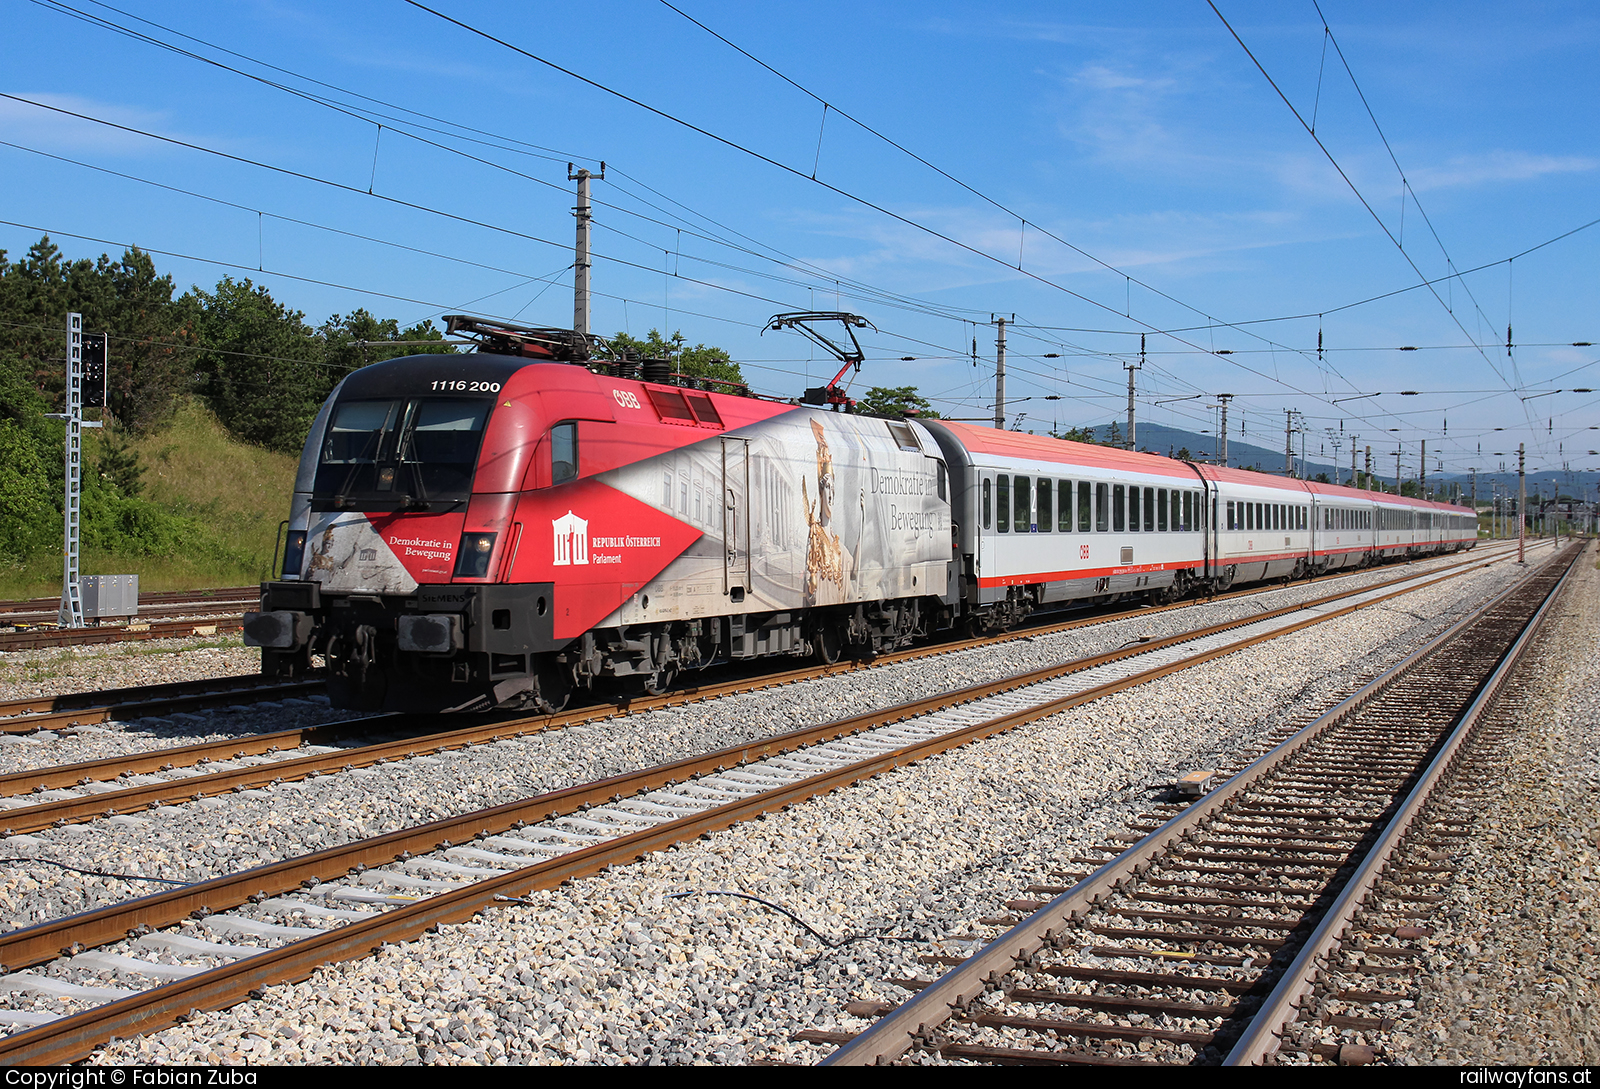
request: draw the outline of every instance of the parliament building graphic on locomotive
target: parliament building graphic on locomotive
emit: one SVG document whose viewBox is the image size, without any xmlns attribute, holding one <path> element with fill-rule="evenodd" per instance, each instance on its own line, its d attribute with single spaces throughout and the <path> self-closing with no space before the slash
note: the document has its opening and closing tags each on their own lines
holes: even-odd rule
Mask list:
<svg viewBox="0 0 1600 1089">
<path fill-rule="evenodd" d="M 773 654 L 835 659 L 883 651 L 941 631 L 1004 628 L 1037 611 L 1128 594 L 1161 596 L 1389 557 L 1472 546 L 1475 519 L 1464 509 L 954 423 L 857 415 L 838 382 L 864 359 L 854 329 L 871 327 L 857 315 L 808 313 L 776 316 L 768 328 L 797 330 L 832 351 L 844 364 L 831 382 L 790 401 L 706 388 L 662 362 L 595 359 L 593 338 L 452 316 L 449 331 L 477 337 L 477 352 L 392 359 L 350 373 L 314 420 L 296 477 L 281 577 L 262 585 L 262 609 L 246 615 L 245 642 L 262 648 L 264 673 L 293 677 L 325 659 L 331 696 L 339 706 L 435 711 L 562 707 L 576 691 L 612 697 L 663 691 L 686 671 Z M 1285 547 L 1263 556 L 1254 540 L 1269 527 Z"/>
</svg>

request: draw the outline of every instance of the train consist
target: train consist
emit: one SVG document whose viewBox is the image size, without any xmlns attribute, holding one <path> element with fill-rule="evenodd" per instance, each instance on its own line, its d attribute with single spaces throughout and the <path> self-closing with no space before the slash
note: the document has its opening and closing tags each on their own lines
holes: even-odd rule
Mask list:
<svg viewBox="0 0 1600 1089">
<path fill-rule="evenodd" d="M 263 648 L 263 672 L 293 677 L 324 655 L 337 705 L 419 711 L 562 707 L 573 692 L 657 693 L 685 671 L 769 654 L 836 658 L 884 650 L 945 629 L 1004 629 L 1039 611 L 1131 594 L 1164 601 L 1186 593 L 1472 546 L 1477 538 L 1475 514 L 1459 507 L 950 422 L 852 415 L 832 385 L 795 402 L 711 391 L 655 362 L 603 364 L 569 335 L 451 320 L 482 335 L 478 352 L 393 359 L 353 371 L 331 395 L 313 424 L 297 473 L 281 579 L 263 584 L 261 610 L 245 616 L 246 643 Z"/>
</svg>

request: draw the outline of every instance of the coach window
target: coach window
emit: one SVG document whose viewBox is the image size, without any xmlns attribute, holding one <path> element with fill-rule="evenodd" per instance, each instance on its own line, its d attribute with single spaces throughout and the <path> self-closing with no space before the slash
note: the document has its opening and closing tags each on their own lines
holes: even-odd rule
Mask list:
<svg viewBox="0 0 1600 1089">
<path fill-rule="evenodd" d="M 576 478 L 578 474 L 578 435 L 576 422 L 564 422 L 551 428 L 551 481 L 553 485 Z"/>
<path fill-rule="evenodd" d="M 1110 527 L 1110 486 L 1104 483 L 1097 483 L 1095 487 L 1095 526 L 1097 532 L 1107 532 Z"/>
<path fill-rule="evenodd" d="M 1015 477 L 1014 486 L 1015 511 L 1014 522 L 1016 532 L 1021 533 L 1029 532 L 1031 524 L 1031 495 L 1030 478 L 1019 475 Z"/>
<path fill-rule="evenodd" d="M 1158 489 L 1156 493 L 1156 502 L 1157 532 L 1167 532 L 1169 527 L 1168 516 L 1168 489 Z"/>
<path fill-rule="evenodd" d="M 1234 501 L 1229 500 L 1226 505 L 1226 529 L 1231 530 L 1236 528 L 1234 524 L 1235 514 L 1235 506 Z"/>
<path fill-rule="evenodd" d="M 1190 532 L 1193 524 L 1193 496 L 1191 492 L 1185 491 L 1182 496 L 1181 532 Z"/>
<path fill-rule="evenodd" d="M 996 479 L 997 513 L 997 528 L 1000 533 L 1008 533 L 1010 529 L 1011 506 L 1010 501 L 1010 477 L 1006 474 L 997 474 Z"/>
<path fill-rule="evenodd" d="M 1040 478 L 1037 487 L 1037 521 L 1036 525 L 1039 532 L 1050 532 L 1053 528 L 1053 511 L 1052 502 L 1053 485 L 1052 481 L 1046 478 Z"/>
<path fill-rule="evenodd" d="M 1130 532 L 1138 532 L 1140 527 L 1140 489 L 1136 486 L 1130 486 L 1128 494 L 1128 515 L 1129 519 L 1128 528 Z"/>
<path fill-rule="evenodd" d="M 1073 527 L 1072 508 L 1072 482 L 1068 480 L 1061 480 L 1058 485 L 1058 529 L 1064 533 L 1071 532 Z"/>
<path fill-rule="evenodd" d="M 1077 526 L 1079 532 L 1089 532 L 1092 527 L 1092 501 L 1091 484 L 1087 481 L 1079 481 L 1077 489 Z"/>
<path fill-rule="evenodd" d="M 1144 532 L 1156 532 L 1155 519 L 1156 513 L 1154 508 L 1155 498 L 1155 490 L 1147 487 L 1144 491 L 1144 503 L 1143 508 Z"/>
<path fill-rule="evenodd" d="M 991 486 L 992 482 L 988 479 L 984 479 L 982 483 L 982 527 L 986 530 L 991 529 Z"/>
<path fill-rule="evenodd" d="M 1182 532 L 1181 506 L 1181 492 L 1175 488 L 1171 494 L 1170 525 L 1172 532 Z"/>
<path fill-rule="evenodd" d="M 1112 485 L 1111 494 L 1112 532 L 1124 532 L 1126 523 L 1126 487 L 1121 484 Z"/>
</svg>

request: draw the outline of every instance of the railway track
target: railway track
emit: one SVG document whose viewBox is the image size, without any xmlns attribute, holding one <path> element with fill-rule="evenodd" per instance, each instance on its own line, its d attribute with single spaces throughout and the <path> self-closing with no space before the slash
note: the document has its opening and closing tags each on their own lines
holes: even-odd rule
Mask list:
<svg viewBox="0 0 1600 1089">
<path fill-rule="evenodd" d="M 611 717 L 720 698 L 823 677 L 1105 622 L 1109 618 L 1095 618 L 885 654 L 869 662 L 813 666 L 630 701 L 623 709 L 607 704 L 554 715 L 512 715 L 474 716 L 465 727 L 439 732 L 437 716 L 380 715 L 350 723 L 273 732 L 16 773 L 0 777 L 0 832 L 19 834 L 268 786 L 516 738 L 532 733 L 604 721 Z M 1480 567 L 1481 561 L 1471 561 L 1445 573 L 1405 574 L 1361 590 L 1344 590 L 1261 614 L 1254 619 L 1291 618 L 1304 611 L 1318 612 L 1348 598 L 1362 599 L 1399 585 L 1417 589 Z M 1113 652 L 1119 659 L 1230 631 L 1243 622 L 1235 620 Z M 1099 665 L 1107 656 L 1097 655 L 1015 679 L 1022 684 Z M 388 735 L 365 743 L 349 743 L 364 732 Z"/>
<path fill-rule="evenodd" d="M 237 677 L 26 699 L 0 702 L 0 732 L 21 733 L 79 725 L 90 725 L 132 715 L 144 716 L 230 705 L 226 702 L 200 700 L 189 702 L 189 697 L 208 697 L 214 686 L 237 685 L 241 698 L 276 685 L 252 674 Z M 1067 621 L 1031 625 L 1014 631 L 882 655 L 865 663 L 876 665 L 1014 639 L 1045 635 L 1139 615 L 1148 615 L 1187 607 L 1195 602 L 1187 601 L 1161 606 L 1138 606 L 1105 611 Z M 826 674 L 834 668 L 854 669 L 863 663 L 849 663 L 812 672 L 802 669 L 779 673 L 782 683 Z M 1255 587 L 1221 594 L 1205 599 L 1208 603 L 1252 596 L 1271 591 Z M 307 695 L 322 692 L 322 681 L 308 681 L 303 692 L 282 691 L 281 695 Z M 626 705 L 640 710 L 659 705 L 645 700 L 632 700 Z M 710 686 L 679 689 L 703 699 L 698 693 L 713 691 Z M 1471 563 L 1497 554 L 1486 550 L 1463 562 Z M 1361 572 L 1341 572 L 1324 578 L 1335 581 Z M 192 634 L 213 634 L 208 624 Z M 21 718 L 29 713 L 54 717 Z M 0 602 L 0 606 L 26 603 Z M 162 637 L 161 631 L 145 637 Z M 185 634 L 180 624 L 178 634 Z"/>
<path fill-rule="evenodd" d="M 225 635 L 242 630 L 242 610 L 230 615 L 197 618 L 134 622 L 123 624 L 68 629 L 46 628 L 0 632 L 0 652 L 147 640 Z"/>
<path fill-rule="evenodd" d="M 286 683 L 254 674 L 122 688 L 107 691 L 24 698 L 0 702 L 0 733 L 22 734 L 96 724 L 116 720 L 129 720 L 253 703 L 321 695 L 326 685 L 320 678 Z"/>
<path fill-rule="evenodd" d="M 503 900 L 569 880 L 1006 730 L 1433 583 L 1446 576 L 1428 575 L 1347 595 L 1346 601 L 1297 606 L 1027 674 L 400 831 L 0 935 L 1 986 L 12 993 L 11 1023 L 33 1027 L 0 1041 L 0 1063 L 53 1063 L 79 1058 L 109 1036 L 149 1031 L 195 1009 L 229 1005 L 270 984 L 303 978 L 321 964 L 360 957 L 387 942 L 407 940 L 440 923 L 460 921 Z"/>
<path fill-rule="evenodd" d="M 1417 955 L 1402 939 L 1423 936 L 1399 925 L 1341 948 L 1349 927 L 1412 826 L 1438 836 L 1429 799 L 1467 753 L 1473 731 L 1549 609 L 1581 549 L 1571 547 L 1191 805 L 1173 805 L 1150 816 L 1131 847 L 1115 842 L 1074 861 L 1094 871 L 1068 886 L 1032 890 L 1054 894 L 1048 902 L 1013 901 L 1011 907 L 1037 910 L 938 978 L 893 981 L 915 995 L 901 1006 L 863 1002 L 849 1012 L 878 1019 L 860 1035 L 812 1030 L 799 1039 L 842 1045 L 825 1064 L 864 1065 L 938 1057 L 947 1061 L 1017 1065 L 1249 1064 L 1272 1060 L 1288 1037 L 1297 1056 L 1370 1061 L 1370 1053 L 1299 1042 L 1293 1022 L 1302 1006 L 1333 1028 L 1378 1029 L 1385 1018 L 1347 1007 L 1396 1001 L 1397 996 L 1372 981 L 1405 974 Z M 1339 991 L 1333 1004 L 1306 1002 L 1319 974 L 1353 965 L 1365 983 Z M 1413 857 L 1408 870 L 1396 868 L 1390 882 L 1435 885 L 1445 867 Z M 1430 891 L 1397 894 L 1427 904 Z"/>
<path fill-rule="evenodd" d="M 1507 791 L 1506 768 L 1528 752 L 1527 725 L 1523 719 L 1530 689 L 1537 683 L 1532 670 L 1518 670 L 1502 688 L 1500 697 L 1483 716 L 1469 749 L 1461 753 L 1397 844 L 1380 878 L 1346 924 L 1335 945 L 1318 957 L 1314 974 L 1297 1003 L 1294 1023 L 1284 1025 L 1272 1063 L 1362 1065 L 1394 1059 L 1388 1047 L 1395 1034 L 1417 1036 L 1421 1030 L 1414 1020 L 1425 1003 L 1424 982 L 1443 946 L 1439 938 L 1440 914 L 1450 909 L 1450 887 L 1463 867 L 1469 866 L 1474 834 L 1493 828 L 1497 796 Z M 1565 899 L 1569 891 L 1557 887 L 1550 894 Z"/>
<path fill-rule="evenodd" d="M 120 622 L 75 629 L 56 627 L 59 602 L 55 599 L 31 599 L 0 601 L 0 625 L 15 630 L 0 632 L 0 652 L 127 641 L 227 634 L 241 629 L 243 611 L 258 606 L 259 586 L 249 586 L 200 591 L 175 591 L 140 594 L 138 616 Z"/>
<path fill-rule="evenodd" d="M 216 602 L 252 601 L 259 598 L 259 585 L 204 590 L 149 592 L 138 595 L 141 612 L 147 608 L 185 607 L 191 605 L 204 605 Z M 60 598 L 43 598 L 0 600 L 0 623 L 10 622 L 10 614 L 28 614 L 55 618 Z"/>
</svg>

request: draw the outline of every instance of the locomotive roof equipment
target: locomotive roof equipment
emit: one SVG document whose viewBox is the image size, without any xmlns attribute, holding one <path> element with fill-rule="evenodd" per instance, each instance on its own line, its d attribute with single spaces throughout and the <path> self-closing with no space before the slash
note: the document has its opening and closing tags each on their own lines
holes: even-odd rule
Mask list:
<svg viewBox="0 0 1600 1089">
<path fill-rule="evenodd" d="M 827 404 L 836 412 L 842 407 L 847 411 L 855 404 L 837 385 L 845 373 L 853 367 L 858 374 L 864 359 L 864 354 L 854 333 L 854 328 L 869 328 L 877 332 L 872 323 L 860 315 L 844 312 L 791 312 L 772 316 L 762 331 L 791 328 L 804 335 L 839 359 L 844 365 L 825 386 L 807 388 L 800 402 L 809 405 Z M 836 322 L 840 322 L 852 345 L 848 350 L 813 326 L 817 323 Z"/>
</svg>

